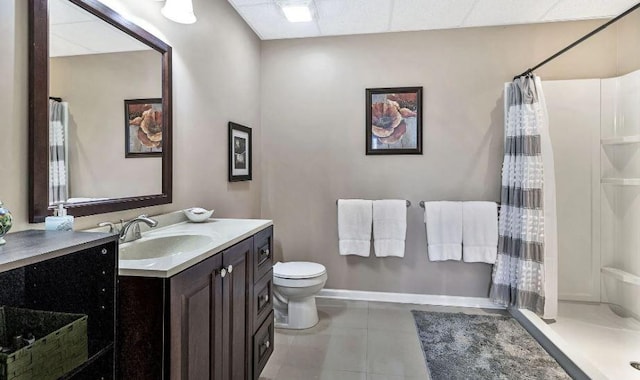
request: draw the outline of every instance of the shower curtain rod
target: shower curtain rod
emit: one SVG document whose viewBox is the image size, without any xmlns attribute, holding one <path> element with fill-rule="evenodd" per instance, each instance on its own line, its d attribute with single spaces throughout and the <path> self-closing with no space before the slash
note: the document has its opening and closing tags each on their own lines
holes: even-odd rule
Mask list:
<svg viewBox="0 0 640 380">
<path fill-rule="evenodd" d="M 556 53 L 535 66 L 526 70 L 526 71 L 521 74 L 514 77 L 514 80 L 520 77 L 522 77 L 533 73 L 533 71 L 543 66 L 578 45 L 593 36 L 605 29 L 612 24 L 618 21 L 640 7 L 640 2 L 639 2 L 621 14 L 610 20 L 606 23 L 597 28 Z"/>
</svg>

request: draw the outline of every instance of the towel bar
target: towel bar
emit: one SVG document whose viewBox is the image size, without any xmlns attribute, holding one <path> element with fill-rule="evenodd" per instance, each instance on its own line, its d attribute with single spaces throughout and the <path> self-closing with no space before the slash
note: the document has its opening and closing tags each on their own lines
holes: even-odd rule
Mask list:
<svg viewBox="0 0 640 380">
<path fill-rule="evenodd" d="M 425 208 L 425 201 L 421 201 L 420 200 L 419 205 L 421 208 Z M 497 204 L 498 211 L 500 210 L 501 206 L 501 204 Z"/>
<path fill-rule="evenodd" d="M 411 202 L 408 200 L 406 200 L 406 206 L 409 207 L 411 206 Z M 338 200 L 336 200 L 336 205 L 338 204 Z"/>
</svg>

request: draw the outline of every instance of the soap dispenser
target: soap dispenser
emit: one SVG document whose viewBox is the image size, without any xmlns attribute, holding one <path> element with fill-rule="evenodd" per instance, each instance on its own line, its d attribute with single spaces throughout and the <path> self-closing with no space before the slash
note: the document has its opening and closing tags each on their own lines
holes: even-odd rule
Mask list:
<svg viewBox="0 0 640 380">
<path fill-rule="evenodd" d="M 73 230 L 74 217 L 70 215 L 67 215 L 67 211 L 64 207 L 64 204 L 60 203 L 57 208 L 54 212 L 54 216 L 50 216 L 45 218 L 45 230 L 60 231 L 69 231 Z"/>
</svg>

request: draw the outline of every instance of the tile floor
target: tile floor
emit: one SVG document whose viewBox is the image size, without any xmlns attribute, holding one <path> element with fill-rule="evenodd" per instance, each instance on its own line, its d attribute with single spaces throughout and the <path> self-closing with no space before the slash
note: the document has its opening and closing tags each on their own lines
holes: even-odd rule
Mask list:
<svg viewBox="0 0 640 380">
<path fill-rule="evenodd" d="M 413 380 L 429 378 L 410 309 L 449 312 L 462 312 L 470 314 L 506 313 L 500 310 L 486 310 L 469 308 L 338 300 L 317 298 L 320 321 L 314 328 L 298 331 L 276 329 L 274 352 L 269 362 L 262 373 L 260 380 L 353 380 Z"/>
</svg>

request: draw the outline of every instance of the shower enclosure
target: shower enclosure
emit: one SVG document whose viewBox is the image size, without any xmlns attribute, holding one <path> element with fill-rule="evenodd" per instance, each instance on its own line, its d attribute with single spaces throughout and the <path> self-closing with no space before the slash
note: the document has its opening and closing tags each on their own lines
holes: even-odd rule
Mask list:
<svg viewBox="0 0 640 380">
<path fill-rule="evenodd" d="M 586 369 L 587 375 L 592 378 L 627 379 L 640 379 L 640 371 L 633 366 L 633 362 L 640 362 L 640 70 L 620 77 L 605 79 L 550 81 L 543 82 L 549 116 L 549 128 L 555 155 L 558 219 L 558 279 L 559 305 L 557 319 L 541 322 L 541 329 L 573 362 Z M 524 313 L 531 319 L 538 318 L 530 313 Z"/>
</svg>

